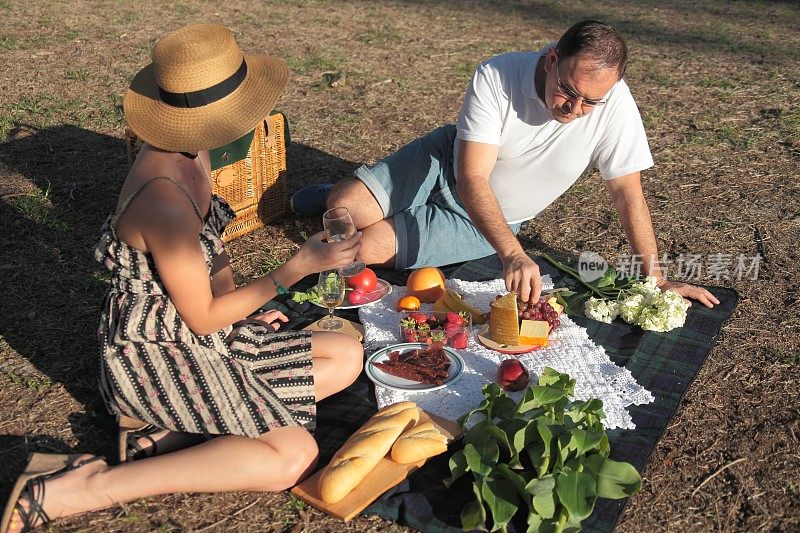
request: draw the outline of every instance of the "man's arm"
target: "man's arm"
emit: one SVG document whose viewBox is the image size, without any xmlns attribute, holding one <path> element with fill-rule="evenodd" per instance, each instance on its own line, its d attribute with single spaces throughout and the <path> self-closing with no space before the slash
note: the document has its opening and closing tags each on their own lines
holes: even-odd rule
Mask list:
<svg viewBox="0 0 800 533">
<path fill-rule="evenodd" d="M 636 172 L 604 182 L 614 205 L 620 216 L 621 222 L 632 248 L 633 252 L 642 258 L 642 269 L 644 274 L 656 277 L 660 288 L 664 290 L 672 290 L 687 298 L 691 298 L 699 301 L 708 307 L 719 304 L 719 300 L 708 291 L 703 288 L 684 283 L 667 281 L 659 266 L 657 244 L 650 213 L 641 186 L 640 172 Z"/>
<path fill-rule="evenodd" d="M 472 222 L 494 248 L 502 261 L 507 290 L 517 292 L 523 301 L 537 301 L 541 291 L 541 278 L 538 266 L 525 252 L 505 220 L 498 202 L 488 182 L 492 170 L 497 160 L 498 146 L 490 144 L 459 140 L 459 151 L 457 163 L 457 192 Z"/>
</svg>

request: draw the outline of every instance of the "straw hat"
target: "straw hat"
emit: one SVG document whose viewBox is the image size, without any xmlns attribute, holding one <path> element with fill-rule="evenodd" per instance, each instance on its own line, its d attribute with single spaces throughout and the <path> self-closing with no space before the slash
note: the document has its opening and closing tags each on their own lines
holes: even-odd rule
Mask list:
<svg viewBox="0 0 800 533">
<path fill-rule="evenodd" d="M 183 27 L 164 36 L 152 50 L 152 62 L 135 76 L 124 98 L 124 114 L 129 126 L 139 138 L 160 149 L 178 152 L 193 152 L 218 147 L 237 139 L 255 128 L 259 121 L 268 116 L 287 82 L 289 70 L 280 59 L 263 54 L 243 54 L 230 31 L 220 25 L 198 24 Z"/>
</svg>

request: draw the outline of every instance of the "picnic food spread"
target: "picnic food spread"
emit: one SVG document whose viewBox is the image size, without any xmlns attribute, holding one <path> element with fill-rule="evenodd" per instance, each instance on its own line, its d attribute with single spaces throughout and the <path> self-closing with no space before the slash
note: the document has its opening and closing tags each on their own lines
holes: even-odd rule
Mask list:
<svg viewBox="0 0 800 533">
<path fill-rule="evenodd" d="M 543 375 L 538 358 L 545 357 L 557 363 L 566 356 L 579 368 L 584 357 L 574 358 L 573 353 L 590 355 L 594 352 L 574 348 L 575 324 L 560 315 L 561 309 L 555 299 L 547 296 L 536 302 L 520 302 L 515 293 L 499 293 L 502 279 L 485 283 L 479 292 L 471 292 L 471 285 L 459 282 L 443 291 L 434 302 L 424 302 L 396 287 L 394 296 L 373 306 L 363 308 L 358 312 L 368 330 L 378 324 L 394 324 L 392 336 L 386 337 L 387 345 L 368 358 L 365 368 L 376 376 L 376 398 L 383 409 L 347 440 L 328 466 L 313 481 L 314 492 L 308 502 L 346 520 L 357 506 L 362 509 L 380 493 L 397 483 L 428 458 L 446 451 L 449 439 L 441 430 L 441 418 L 435 424 L 428 421 L 429 412 L 453 421 L 477 405 L 473 393 L 481 379 L 465 373 L 454 390 L 453 369 L 465 362 L 453 349 L 462 345 L 455 341 L 455 332 L 476 336 L 480 343 L 466 344 L 463 355 L 497 391 L 503 390 L 520 395 L 525 391 L 522 403 L 529 409 L 555 400 L 556 385 L 572 392 L 573 385 L 568 376 L 546 369 Z M 509 352 L 486 345 L 482 336 L 490 333 L 508 344 L 549 347 L 533 356 L 520 351 Z M 489 321 L 482 332 L 471 332 L 473 316 Z M 523 449 L 513 449 L 510 462 L 497 467 L 505 473 Z M 488 500 L 481 499 L 495 520 L 505 521 Z M 512 404 L 497 396 L 498 414 Z M 514 353 L 512 358 L 496 358 L 487 352 Z M 453 415 L 457 396 L 466 407 Z M 549 335 L 564 320 L 563 327 L 550 343 Z M 523 499 L 529 497 L 523 484 L 515 488 Z M 555 403 L 554 407 L 569 409 L 565 398 Z M 541 519 L 549 521 L 557 518 L 542 510 Z M 550 494 L 556 491 L 549 478 L 544 480 Z M 471 439 L 476 446 L 482 438 L 473 430 Z M 598 458 L 591 460 L 608 467 L 618 468 Z M 529 382 L 534 375 L 539 375 L 539 386 Z M 479 527 L 485 519 L 464 524 Z M 506 422 L 499 420 L 497 427 L 506 428 Z M 416 344 L 395 345 L 398 340 Z M 565 469 L 563 476 L 576 476 Z M 599 394 L 588 398 L 612 397 Z M 405 380 L 417 382 L 407 386 Z M 606 475 L 592 472 L 593 477 Z M 450 393 L 440 387 L 450 387 Z"/>
<path fill-rule="evenodd" d="M 398 463 L 409 463 L 429 458 L 446 450 L 447 439 L 430 421 L 416 426 L 422 414 L 414 402 L 401 402 L 382 408 L 345 442 L 319 476 L 317 487 L 322 500 L 328 503 L 334 503 L 341 500 L 356 487 L 391 450 L 393 460 Z"/>
<path fill-rule="evenodd" d="M 389 374 L 406 379 L 432 385 L 441 385 L 447 379 L 450 362 L 444 351 L 441 343 L 434 343 L 424 348 L 418 348 L 403 352 L 397 350 L 390 352 L 388 362 L 373 362 L 372 365 Z"/>
</svg>

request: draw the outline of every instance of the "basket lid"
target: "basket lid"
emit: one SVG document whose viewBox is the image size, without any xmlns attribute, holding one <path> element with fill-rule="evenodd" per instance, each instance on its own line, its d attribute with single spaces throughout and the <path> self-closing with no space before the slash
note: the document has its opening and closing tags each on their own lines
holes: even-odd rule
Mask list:
<svg viewBox="0 0 800 533">
<path fill-rule="evenodd" d="M 215 170 L 242 160 L 246 158 L 256 130 L 253 130 L 236 140 L 220 147 L 209 150 L 211 165 L 211 169 Z"/>
</svg>

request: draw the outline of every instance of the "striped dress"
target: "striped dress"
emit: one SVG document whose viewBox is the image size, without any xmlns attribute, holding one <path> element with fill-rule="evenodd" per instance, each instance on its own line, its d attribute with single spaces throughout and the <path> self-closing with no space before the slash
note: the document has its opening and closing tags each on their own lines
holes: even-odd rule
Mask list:
<svg viewBox="0 0 800 533">
<path fill-rule="evenodd" d="M 313 430 L 316 416 L 310 333 L 303 331 L 276 332 L 262 325 L 231 326 L 212 334 L 203 336 L 194 334 L 181 318 L 160 280 L 151 256 L 124 243 L 114 234 L 115 223 L 140 188 L 104 224 L 94 257 L 111 271 L 111 285 L 103 302 L 98 335 L 102 349 L 100 387 L 105 401 L 112 413 L 133 417 L 169 430 L 210 435 L 231 434 L 256 437 L 274 428 L 297 425 Z M 214 195 L 206 219 L 202 218 L 196 206 L 192 203 L 203 224 L 199 237 L 209 274 L 213 258 L 223 252 L 222 231 L 235 215 L 224 200 Z M 179 183 L 168 178 L 154 178 L 167 179 L 186 192 Z"/>
</svg>

